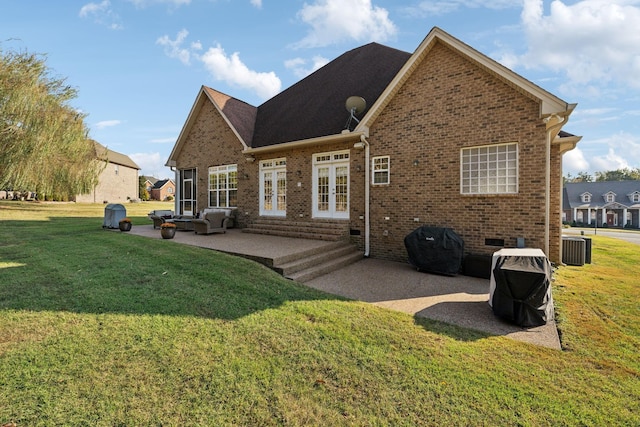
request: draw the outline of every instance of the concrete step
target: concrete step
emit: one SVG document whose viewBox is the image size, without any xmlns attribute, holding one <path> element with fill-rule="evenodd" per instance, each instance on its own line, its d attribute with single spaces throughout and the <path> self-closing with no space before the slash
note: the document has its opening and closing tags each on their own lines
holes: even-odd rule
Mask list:
<svg viewBox="0 0 640 427">
<path fill-rule="evenodd" d="M 305 221 L 289 221 L 285 219 L 267 218 L 262 218 L 255 221 L 249 226 L 243 229 L 243 232 L 268 235 L 319 240 L 330 241 L 348 240 L 349 232 L 349 224 L 344 222 L 328 221 L 323 220 Z"/>
<path fill-rule="evenodd" d="M 275 266 L 281 266 L 295 262 L 303 259 L 310 258 L 322 253 L 329 252 L 344 247 L 347 243 L 343 241 L 338 241 L 336 242 L 327 242 L 320 246 L 313 248 L 304 250 L 294 253 L 277 257 L 277 258 L 272 259 L 271 268 L 275 268 Z"/>
<path fill-rule="evenodd" d="M 318 250 L 314 253 L 300 254 L 300 256 L 285 263 L 278 262 L 274 267 L 275 270 L 284 276 L 287 277 L 299 272 L 322 264 L 329 261 L 356 253 L 361 253 L 352 245 L 345 242 L 333 247 L 326 246 Z"/>
<path fill-rule="evenodd" d="M 268 235 L 286 237 L 308 239 L 328 241 L 337 241 L 346 239 L 347 235 L 330 234 L 326 234 L 310 231 L 282 230 L 264 229 L 249 227 L 242 229 L 243 232 L 248 233 Z"/>
<path fill-rule="evenodd" d="M 322 263 L 285 276 L 290 279 L 303 283 L 354 263 L 362 259 L 364 255 L 358 251 L 354 251 L 349 254 L 345 255 L 325 261 Z"/>
</svg>

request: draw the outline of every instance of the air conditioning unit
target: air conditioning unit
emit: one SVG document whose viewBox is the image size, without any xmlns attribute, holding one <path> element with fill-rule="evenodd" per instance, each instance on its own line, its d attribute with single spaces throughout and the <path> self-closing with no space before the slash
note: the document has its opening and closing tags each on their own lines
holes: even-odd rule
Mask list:
<svg viewBox="0 0 640 427">
<path fill-rule="evenodd" d="M 585 264 L 586 252 L 586 243 L 584 239 L 580 238 L 562 238 L 562 260 L 564 264 L 576 266 L 582 266 Z"/>
</svg>

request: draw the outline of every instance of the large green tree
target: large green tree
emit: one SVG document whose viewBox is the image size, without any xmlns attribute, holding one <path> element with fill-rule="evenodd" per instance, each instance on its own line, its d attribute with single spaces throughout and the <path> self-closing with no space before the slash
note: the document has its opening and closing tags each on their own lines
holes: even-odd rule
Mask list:
<svg viewBox="0 0 640 427">
<path fill-rule="evenodd" d="M 640 180 L 640 168 L 631 169 L 629 168 L 623 168 L 613 171 L 595 172 L 596 181 L 613 181 L 636 180 Z"/>
<path fill-rule="evenodd" d="M 47 195 L 57 194 L 66 196 L 90 192 L 96 184 L 99 172 L 106 164 L 97 159 L 94 143 L 88 139 L 88 131 L 84 123 L 85 116 L 70 106 L 69 102 L 77 97 L 77 91 L 65 83 L 65 79 L 53 77 L 42 56 L 23 52 L 3 52 L 0 46 L 0 189 L 27 190 Z"/>
</svg>

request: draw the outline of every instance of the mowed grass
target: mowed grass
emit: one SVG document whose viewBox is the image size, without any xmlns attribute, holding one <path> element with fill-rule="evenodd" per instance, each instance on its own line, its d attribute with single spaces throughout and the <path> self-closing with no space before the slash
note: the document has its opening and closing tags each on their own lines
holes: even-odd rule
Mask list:
<svg viewBox="0 0 640 427">
<path fill-rule="evenodd" d="M 104 205 L 51 204 L 0 202 L 0 424 L 14 422 L 19 426 L 230 425 L 374 425 L 635 426 L 640 425 L 640 309 L 640 247 L 599 236 L 594 237 L 593 265 L 562 268 L 557 272 L 553 288 L 564 350 L 557 351 L 413 317 L 325 294 L 287 280 L 253 262 L 203 249 L 101 229 Z M 151 224 L 144 214 L 162 205 L 142 203 L 125 205 L 134 225 Z"/>
</svg>

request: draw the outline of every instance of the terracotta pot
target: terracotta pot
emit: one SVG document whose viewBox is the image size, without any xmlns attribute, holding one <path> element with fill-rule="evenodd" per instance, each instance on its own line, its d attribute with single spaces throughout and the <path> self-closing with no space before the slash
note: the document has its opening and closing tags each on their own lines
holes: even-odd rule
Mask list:
<svg viewBox="0 0 640 427">
<path fill-rule="evenodd" d="M 175 228 L 161 228 L 161 235 L 163 239 L 171 239 L 174 237 L 176 230 Z"/>
<path fill-rule="evenodd" d="M 131 230 L 132 224 L 129 222 L 119 222 L 119 227 L 120 231 L 127 232 Z"/>
</svg>

